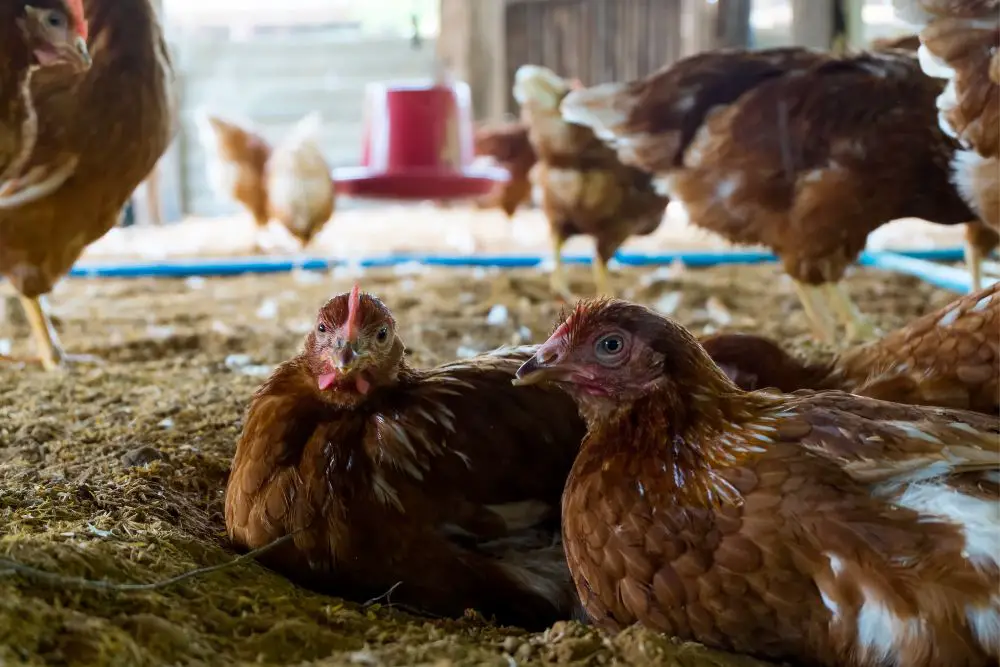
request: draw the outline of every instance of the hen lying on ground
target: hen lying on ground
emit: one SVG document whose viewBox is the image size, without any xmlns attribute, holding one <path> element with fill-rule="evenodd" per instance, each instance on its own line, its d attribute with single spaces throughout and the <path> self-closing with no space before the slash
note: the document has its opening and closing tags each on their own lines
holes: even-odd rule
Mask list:
<svg viewBox="0 0 1000 667">
<path fill-rule="evenodd" d="M 772 340 L 751 334 L 719 334 L 702 338 L 700 342 L 716 364 L 742 389 L 751 390 L 772 387 L 787 392 L 802 389 L 838 389 L 874 398 L 909 404 L 972 410 L 993 415 L 1000 413 L 1000 287 L 1000 283 L 963 297 L 878 340 L 845 350 L 828 363 L 807 363 L 791 356 Z"/>
<path fill-rule="evenodd" d="M 1000 653 L 1000 485 L 1000 421 L 977 413 L 893 404 L 836 391 L 783 395 L 739 390 L 683 327 L 643 307 L 621 301 L 582 302 L 517 373 L 519 384 L 556 383 L 576 399 L 589 427 L 563 498 L 564 538 L 569 565 L 586 612 L 600 626 L 614 632 L 636 622 L 681 639 L 771 660 L 830 667 L 926 667 L 995 665 Z"/>
<path fill-rule="evenodd" d="M 252 549 L 293 533 L 295 542 L 265 559 L 269 565 L 308 586 L 364 601 L 392 589 L 392 601 L 423 611 L 455 617 L 471 607 L 504 623 L 539 628 L 572 614 L 577 604 L 559 537 L 559 497 L 585 430 L 572 401 L 558 390 L 538 388 L 524 394 L 510 384 L 515 372 L 535 348 L 506 349 L 426 370 L 413 369 L 403 361 L 404 348 L 391 313 L 378 298 L 355 291 L 332 298 L 321 310 L 303 353 L 278 367 L 253 398 L 234 460 L 226 495 L 226 524 L 234 542 Z"/>
<path fill-rule="evenodd" d="M 839 57 L 798 47 L 757 51 L 725 51 L 699 54 L 682 60 L 638 82 L 604 85 L 568 94 L 560 105 L 564 119 L 591 127 L 615 149 L 623 162 L 655 174 L 663 192 L 684 204 L 692 222 L 737 243 L 767 245 L 781 258 L 820 340 L 836 339 L 835 314 L 852 338 L 871 338 L 875 332 L 856 309 L 841 281 L 846 270 L 864 248 L 870 232 L 893 219 L 916 217 L 943 224 L 968 223 L 976 218 L 950 181 L 950 165 L 958 144 L 938 128 L 935 103 L 941 84 L 923 73 L 916 59 L 901 51 L 853 54 Z"/>
<path fill-rule="evenodd" d="M 545 68 L 526 64 L 517 71 L 513 93 L 521 107 L 521 114 L 529 129 L 529 138 L 538 158 L 532 177 L 542 191 L 542 207 L 550 225 L 555 265 L 551 278 L 553 291 L 563 298 L 572 299 L 561 265 L 561 248 L 570 237 L 580 234 L 594 236 L 597 253 L 593 261 L 595 283 L 599 294 L 609 294 L 611 290 L 607 274 L 607 264 L 621 245 L 632 235 L 649 235 L 661 225 L 669 199 L 656 193 L 650 176 L 635 168 L 623 165 L 612 150 L 604 145 L 589 128 L 564 122 L 559 113 L 559 103 L 576 86 Z"/>
</svg>

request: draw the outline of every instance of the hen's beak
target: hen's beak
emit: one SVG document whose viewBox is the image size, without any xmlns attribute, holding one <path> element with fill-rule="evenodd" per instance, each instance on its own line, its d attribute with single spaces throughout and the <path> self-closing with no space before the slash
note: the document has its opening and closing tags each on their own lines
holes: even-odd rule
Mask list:
<svg viewBox="0 0 1000 667">
<path fill-rule="evenodd" d="M 44 47 L 37 48 L 34 53 L 40 64 L 44 66 L 64 63 L 70 66 L 75 70 L 81 72 L 89 70 L 92 62 L 85 40 L 81 36 L 76 36 L 71 41 L 56 43 L 49 43 Z"/>
<path fill-rule="evenodd" d="M 86 42 L 82 37 L 76 36 L 72 42 L 66 45 L 64 49 L 65 53 L 64 56 L 66 61 L 81 71 L 86 71 L 92 66 L 92 60 Z"/>
<path fill-rule="evenodd" d="M 545 358 L 540 354 L 536 354 L 525 362 L 516 372 L 512 384 L 516 386 L 526 386 L 548 381 L 566 380 L 571 374 L 568 369 L 560 365 L 555 357 Z"/>
<path fill-rule="evenodd" d="M 347 340 L 342 348 L 332 351 L 329 356 L 330 361 L 333 367 L 341 374 L 346 374 L 353 370 L 367 355 L 363 350 L 359 349 L 358 343 L 355 341 Z"/>
</svg>

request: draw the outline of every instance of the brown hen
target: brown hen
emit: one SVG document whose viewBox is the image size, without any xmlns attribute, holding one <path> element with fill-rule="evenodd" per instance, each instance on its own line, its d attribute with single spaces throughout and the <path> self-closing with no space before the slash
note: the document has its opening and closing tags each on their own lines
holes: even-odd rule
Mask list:
<svg viewBox="0 0 1000 667">
<path fill-rule="evenodd" d="M 578 84 L 561 78 L 546 68 L 526 64 L 517 70 L 513 94 L 521 106 L 521 114 L 529 129 L 529 138 L 539 159 L 533 177 L 542 190 L 542 207 L 550 224 L 555 264 L 551 278 L 553 291 L 564 298 L 572 299 L 561 267 L 561 249 L 567 239 L 578 234 L 594 236 L 596 244 L 596 255 L 593 264 L 597 293 L 611 294 L 606 265 L 621 245 L 632 235 L 649 235 L 661 224 L 669 200 L 655 191 L 651 177 L 640 170 L 623 165 L 612 150 L 604 145 L 589 128 L 564 122 L 559 113 L 560 102 Z"/>
<path fill-rule="evenodd" d="M 801 389 L 839 389 L 866 396 L 900 403 L 972 410 L 993 415 L 1000 413 L 1000 282 L 990 287 L 962 297 L 943 307 L 878 340 L 847 349 L 827 363 L 808 363 L 793 357 L 772 340 L 751 334 L 718 334 L 702 338 L 700 342 L 716 364 L 743 390 L 773 387 L 785 392 Z"/>
<path fill-rule="evenodd" d="M 727 50 L 688 57 L 640 82 L 609 84 L 569 94 L 560 106 L 564 119 L 588 125 L 615 146 L 622 161 L 655 174 L 665 191 L 685 205 L 692 222 L 737 243 L 769 245 L 790 275 L 817 336 L 828 341 L 836 337 L 833 313 L 845 324 L 850 337 L 871 337 L 874 331 L 857 310 L 841 282 L 844 272 L 864 248 L 869 233 L 886 222 L 907 216 L 945 224 L 966 223 L 976 218 L 950 181 L 950 162 L 958 145 L 938 128 L 935 103 L 941 84 L 923 73 L 915 58 L 899 51 L 834 56 L 797 47 L 749 52 Z"/>
<path fill-rule="evenodd" d="M 5 2 L 0 9 L 0 208 L 13 208 L 55 191 L 68 177 L 75 165 L 75 157 L 52 167 L 37 167 L 29 173 L 21 173 L 33 151 L 37 137 L 38 121 L 30 91 L 30 80 L 33 69 L 40 66 L 65 65 L 79 72 L 87 71 L 91 63 L 86 44 L 87 27 L 79 0 L 19 0 Z"/>
<path fill-rule="evenodd" d="M 237 449 L 226 494 L 226 523 L 233 541 L 251 549 L 293 533 L 295 542 L 269 559 L 268 564 L 303 584 L 356 599 L 378 596 L 393 588 L 391 600 L 425 612 L 455 616 L 472 607 L 503 622 L 538 628 L 571 614 L 577 604 L 559 538 L 559 496 L 585 430 L 571 399 L 554 389 L 539 389 L 523 394 L 510 384 L 516 370 L 533 353 L 533 348 L 506 349 L 426 370 L 408 367 L 392 314 L 379 299 L 356 290 L 333 298 L 322 309 L 301 355 L 281 365 L 253 397 Z"/>
<path fill-rule="evenodd" d="M 155 11 L 148 0 L 84 0 L 85 15 L 89 25 L 93 63 L 87 74 L 81 76 L 62 67 L 49 67 L 36 71 L 31 80 L 31 93 L 39 118 L 38 140 L 26 169 L 57 162 L 67 152 L 79 157 L 73 174 L 55 193 L 14 209 L 0 210 L 0 271 L 20 294 L 43 367 L 52 370 L 67 360 L 41 299 L 69 269 L 87 245 L 101 237 L 117 223 L 125 203 L 164 153 L 175 132 L 173 78 L 169 56 Z"/>
<path fill-rule="evenodd" d="M 478 205 L 483 208 L 499 207 L 510 219 L 523 203 L 530 201 L 532 190 L 532 185 L 529 175 L 536 162 L 537 158 L 528 136 L 528 126 L 522 120 L 478 127 L 475 134 L 475 155 L 491 158 L 510 173 L 509 181 L 499 183 L 489 195 L 477 201 Z"/>
<path fill-rule="evenodd" d="M 598 625 L 613 631 L 638 623 L 680 638 L 762 658 L 829 667 L 958 667 L 987 667 L 1000 658 L 1000 485 L 1000 421 L 977 413 L 894 404 L 835 391 L 786 395 L 740 391 L 683 327 L 643 307 L 619 300 L 581 303 L 517 373 L 520 383 L 554 382 L 576 398 L 589 429 L 567 483 L 563 501 L 564 539 L 570 567 L 586 612 Z"/>
<path fill-rule="evenodd" d="M 937 101 L 942 129 L 963 144 L 952 161 L 954 181 L 968 204 L 994 232 L 992 239 L 979 247 L 972 245 L 973 252 L 982 254 L 996 248 L 1000 229 L 1000 52 L 1000 0 L 893 0 L 897 13 L 911 22 L 923 26 L 919 56 L 922 67 L 927 74 L 948 81 Z M 1000 267 L 992 263 L 985 266 L 994 274 L 1000 274 Z"/>
</svg>

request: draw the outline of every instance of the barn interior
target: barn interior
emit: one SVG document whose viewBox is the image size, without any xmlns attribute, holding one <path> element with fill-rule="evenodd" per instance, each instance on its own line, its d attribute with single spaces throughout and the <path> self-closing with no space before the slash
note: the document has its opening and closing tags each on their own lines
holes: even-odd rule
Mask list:
<svg viewBox="0 0 1000 667">
<path fill-rule="evenodd" d="M 393 586 L 367 600 L 312 590 L 255 560 L 227 529 L 226 486 L 254 393 L 279 365 L 299 354 L 323 303 L 358 286 L 390 307 L 410 365 L 420 368 L 475 358 L 499 347 L 541 344 L 577 298 L 600 296 L 591 234 L 575 235 L 564 243 L 557 268 L 544 186 L 535 179 L 514 212 L 506 213 L 494 198 L 512 170 L 476 150 L 476 132 L 521 117 L 516 84 L 522 66 L 539 65 L 580 87 L 639 80 L 699 54 L 794 47 L 857 54 L 879 40 L 916 34 L 888 0 L 285 0 L 83 0 L 93 72 L 111 70 L 115 44 L 129 37 L 114 30 L 114 3 L 152 8 L 169 56 L 163 150 L 147 127 L 123 144 L 122 152 L 154 152 L 111 227 L 80 241 L 73 228 L 33 235 L 17 227 L 19 211 L 40 211 L 64 193 L 80 192 L 79 217 L 89 216 L 89 181 L 118 178 L 115 154 L 106 164 L 80 156 L 78 169 L 62 187 L 25 206 L 6 204 L 0 160 L 0 270 L 5 276 L 0 314 L 0 632 L 0 665 L 595 665 L 756 667 L 777 664 L 636 625 L 615 633 L 568 615 L 540 631 L 500 623 L 474 609 L 455 617 L 420 612 L 393 600 Z M 843 335 L 821 340 L 786 267 L 767 242 L 738 243 L 703 227 L 673 196 L 652 233 L 628 236 L 608 264 L 610 293 L 673 319 L 698 336 L 749 331 L 781 342 L 793 354 L 823 363 L 858 342 Z M 967 271 L 966 226 L 906 215 L 871 230 L 857 259 L 849 258 L 843 284 L 878 336 L 902 328 L 978 287 Z M 265 145 L 272 156 L 294 136 L 318 149 L 319 182 L 330 209 L 305 232 L 268 210 L 259 215 L 233 184 L 240 173 L 227 153 L 219 121 L 253 134 L 245 153 Z M 444 107 L 393 109 L 392 95 L 409 89 L 442 96 Z M 293 197 L 316 185 L 301 174 L 261 171 Z M 49 121 L 44 100 L 37 102 L 39 137 L 73 125 L 61 108 Z M 21 245 L 71 248 L 69 261 L 38 259 Z M 149 118 L 144 91 L 107 92 L 133 102 L 130 118 Z M 406 169 L 423 159 L 436 174 L 408 180 Z M 993 285 L 1000 273 L 987 255 L 980 285 Z M 569 294 L 554 289 L 553 271 L 564 271 Z M 36 296 L 48 325 L 23 306 Z M 114 143 L 121 123 L 90 141 Z M 36 269 L 47 277 L 45 289 L 32 288 Z M 126 103 L 86 112 L 113 115 Z"/>
</svg>

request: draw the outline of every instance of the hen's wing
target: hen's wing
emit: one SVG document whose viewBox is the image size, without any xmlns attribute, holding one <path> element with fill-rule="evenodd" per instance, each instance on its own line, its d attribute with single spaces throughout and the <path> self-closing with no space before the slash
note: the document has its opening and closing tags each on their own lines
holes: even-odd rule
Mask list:
<svg viewBox="0 0 1000 667">
<path fill-rule="evenodd" d="M 846 351 L 839 356 L 837 365 L 851 390 L 859 394 L 898 402 L 974 410 L 996 415 L 1000 404 L 1000 282 L 977 292 L 963 296 L 937 311 L 928 314 L 881 339 Z"/>
<path fill-rule="evenodd" d="M 572 399 L 554 388 L 529 393 L 510 384 L 518 367 L 532 355 L 535 347 L 505 348 L 469 359 L 450 363 L 425 371 L 414 371 L 395 396 L 388 397 L 374 420 L 368 441 L 369 450 L 389 467 L 418 479 L 433 479 L 430 489 L 460 489 L 469 500 L 492 505 L 533 499 L 557 504 L 564 480 L 586 431 Z"/>
<path fill-rule="evenodd" d="M 995 496 L 1000 482 L 1000 422 L 996 418 L 967 411 L 898 404 L 836 391 L 814 393 L 803 391 L 791 395 L 783 408 L 784 415 L 778 420 L 776 440 L 797 440 L 808 452 L 834 462 L 854 479 L 868 484 L 899 488 L 903 485 L 936 480 L 948 481 L 972 472 L 979 483 L 987 485 L 983 492 Z"/>
</svg>

